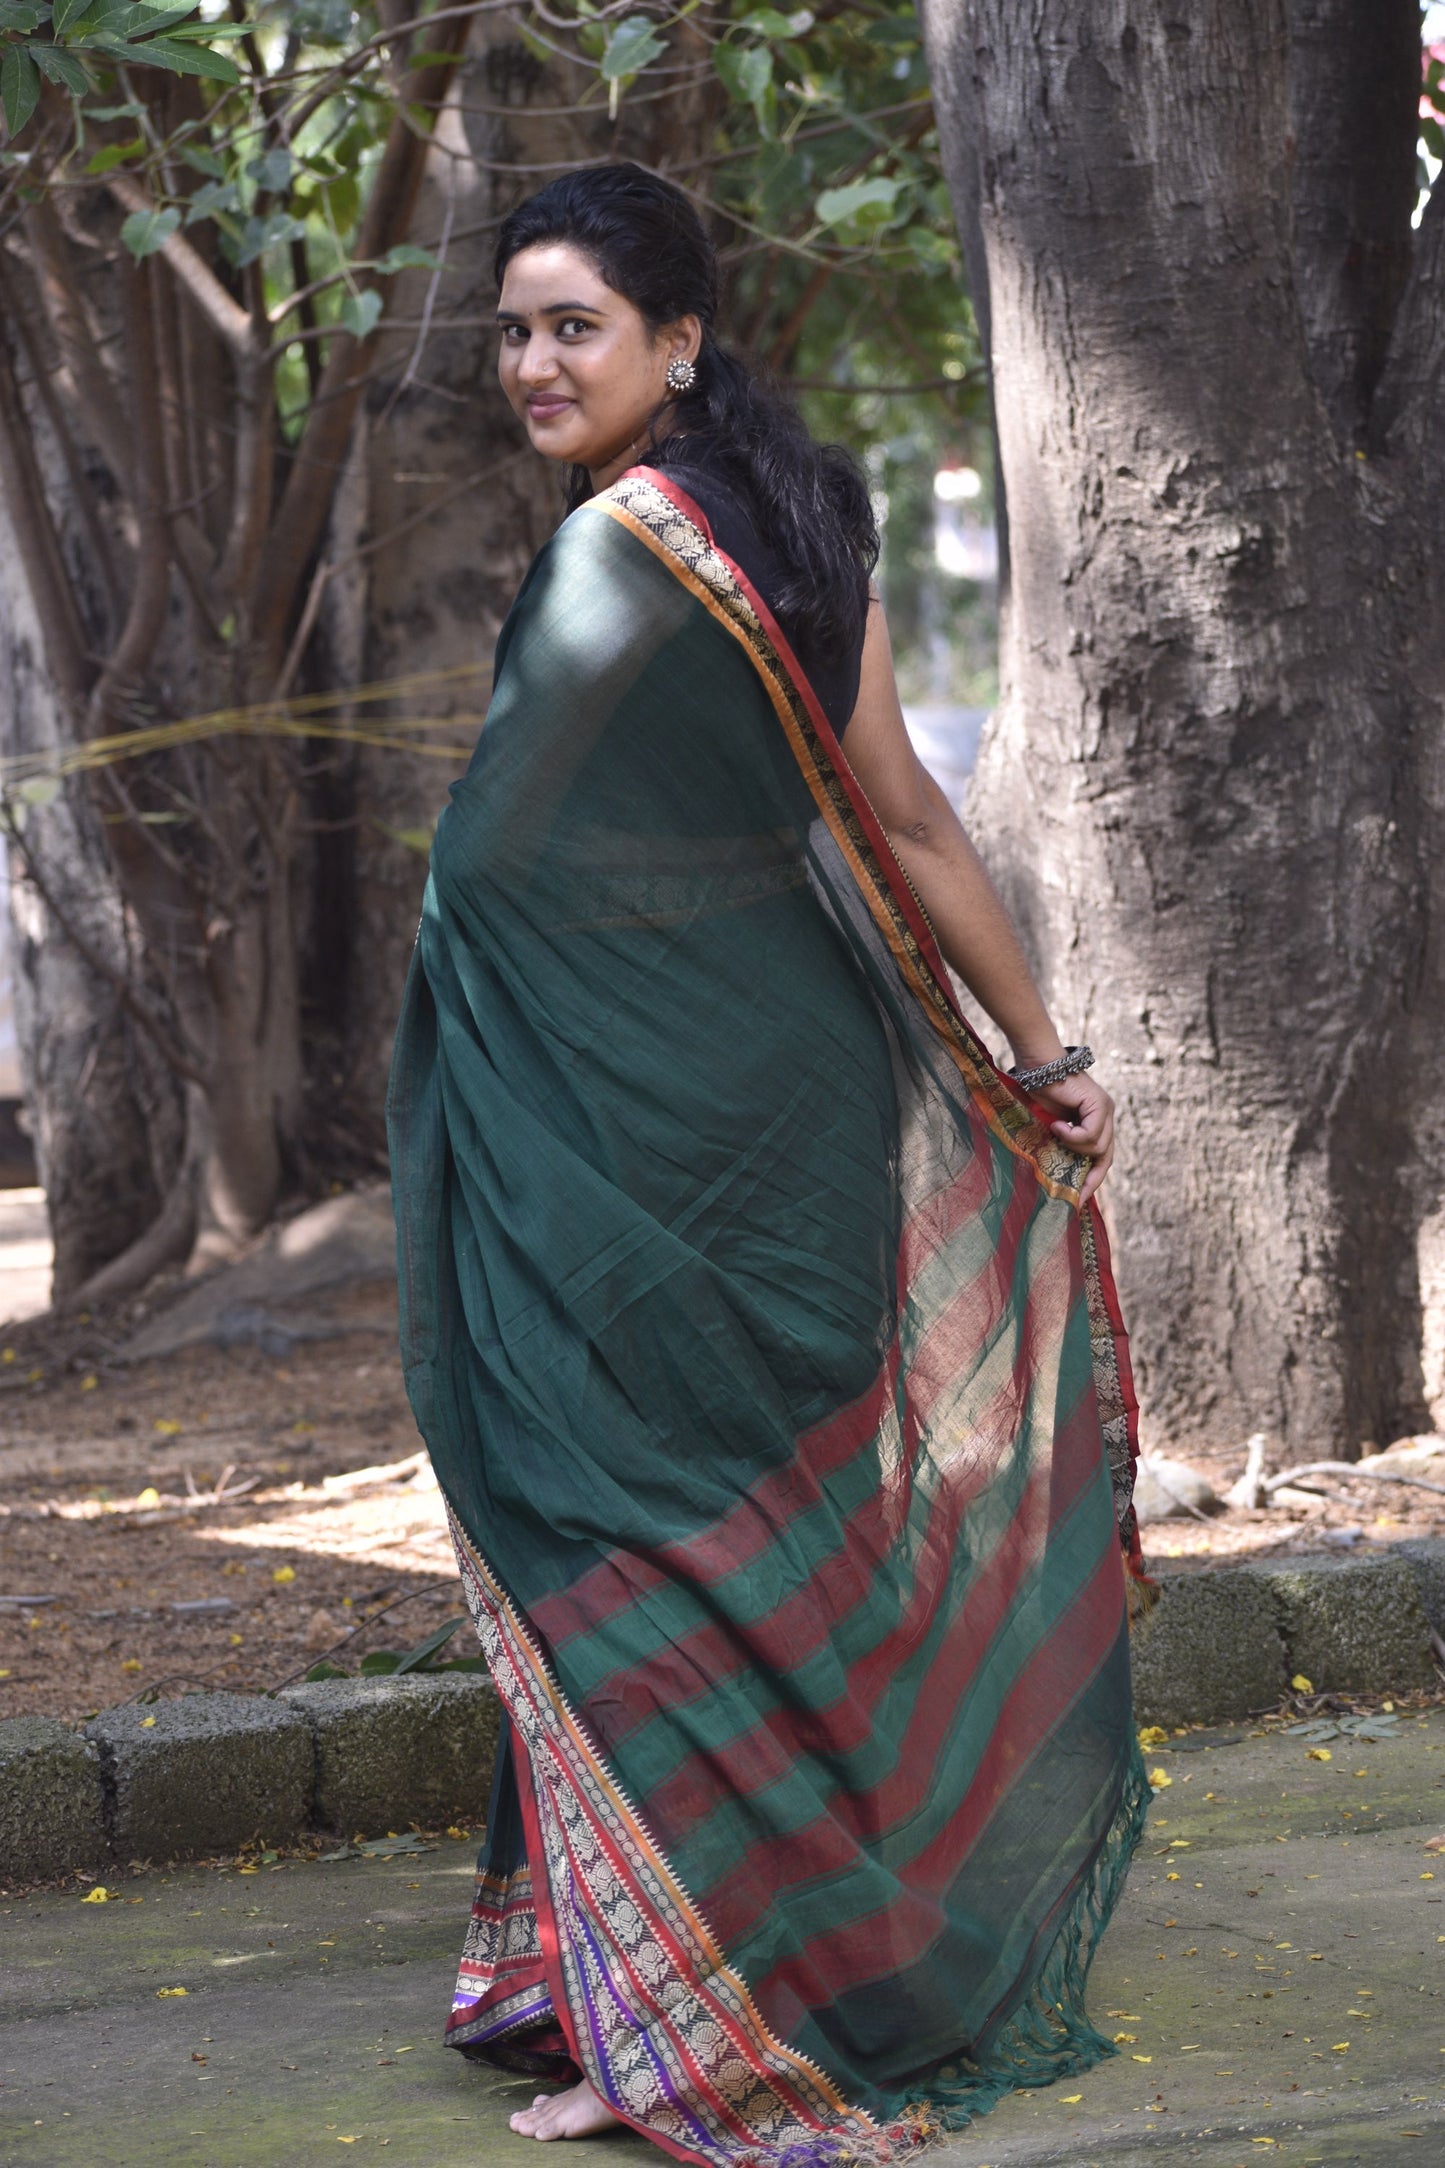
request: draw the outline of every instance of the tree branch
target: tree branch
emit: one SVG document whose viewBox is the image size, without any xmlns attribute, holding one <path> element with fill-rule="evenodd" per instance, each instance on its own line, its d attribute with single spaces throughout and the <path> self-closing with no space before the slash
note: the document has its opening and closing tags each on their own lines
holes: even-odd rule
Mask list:
<svg viewBox="0 0 1445 2168">
<path fill-rule="evenodd" d="M 1416 140 L 1421 71 L 1419 9 L 1416 0 L 1378 0 L 1367 9 L 1356 0 L 1292 0 L 1289 87 L 1294 154 L 1293 192 L 1296 277 L 1313 374 L 1339 434 L 1348 443 L 1358 442 L 1364 433 L 1411 254 L 1411 223 L 1416 191 Z"/>
<path fill-rule="evenodd" d="M 1372 448 L 1381 452 L 1403 452 L 1419 457 L 1429 444 L 1439 447 L 1439 409 L 1445 394 L 1445 178 L 1436 179 L 1416 236 L 1414 259 L 1396 314 L 1390 346 L 1375 398 L 1371 429 Z"/>
<path fill-rule="evenodd" d="M 27 876 L 65 936 L 92 972 L 114 987 L 125 1010 L 147 1032 L 170 1067 L 182 1078 L 204 1087 L 207 1078 L 197 1061 L 175 1038 L 158 1015 L 138 993 L 127 973 L 112 964 L 80 929 L 43 874 L 7 802 L 0 800 L 0 827 L 23 864 Z"/>
<path fill-rule="evenodd" d="M 148 666 L 165 621 L 172 551 L 163 511 L 165 464 L 149 262 L 129 265 L 126 279 L 127 339 L 135 451 L 132 501 L 138 527 L 134 585 L 124 627 L 92 691 L 88 707 L 88 729 L 93 736 L 124 724 L 126 708 Z"/>
<path fill-rule="evenodd" d="M 37 279 L 56 342 L 74 380 L 96 442 L 120 488 L 130 494 L 132 447 L 118 393 L 105 369 L 101 350 L 75 271 L 71 246 L 52 195 L 42 192 L 27 209 L 24 222 L 33 246 Z"/>
<path fill-rule="evenodd" d="M 54 369 L 44 347 L 32 311 L 21 303 L 4 269 L 0 263 L 0 304 L 15 324 L 30 370 L 35 392 L 44 409 L 59 446 L 73 502 L 85 534 L 104 596 L 109 622 L 107 630 L 112 633 L 123 615 L 121 581 L 112 539 L 102 519 L 90 477 L 85 470 L 71 422 L 57 388 L 70 372 Z"/>
<path fill-rule="evenodd" d="M 240 357 L 253 357 L 259 350 L 250 313 L 230 295 L 188 239 L 179 231 L 170 235 L 159 252 L 176 277 L 222 337 Z M 106 176 L 107 189 L 128 212 L 152 213 L 160 207 L 135 177 L 117 170 Z"/>
<path fill-rule="evenodd" d="M 939 138 L 942 163 L 955 215 L 982 360 L 987 376 L 990 410 L 994 408 L 992 329 L 988 260 L 981 218 L 982 186 L 971 11 L 942 0 L 920 0 L 920 14 L 935 104 L 940 115 Z M 999 593 L 1006 596 L 1009 584 L 1009 529 L 1006 491 L 995 424 L 991 432 L 995 450 L 994 495 L 999 558 Z"/>
<path fill-rule="evenodd" d="M 0 488 L 4 493 L 44 641 L 47 665 L 58 688 L 76 708 L 84 702 L 91 680 L 85 635 L 39 468 L 13 365 L 13 357 L 0 319 Z"/>
<path fill-rule="evenodd" d="M 344 461 L 355 413 L 368 381 L 376 334 L 360 343 L 349 332 L 336 333 L 277 512 L 261 567 L 252 628 L 262 677 L 273 676 L 285 644 L 288 615 L 325 526 Z M 354 252 L 361 259 L 377 259 L 406 237 L 424 172 L 431 136 L 416 129 L 409 108 L 444 96 L 456 69 L 449 62 L 426 68 L 405 80 Z M 438 17 L 428 18 L 429 50 L 445 53 L 459 51 L 472 18 L 469 10 L 431 30 Z M 379 292 L 390 292 L 390 280 L 377 282 Z"/>
</svg>

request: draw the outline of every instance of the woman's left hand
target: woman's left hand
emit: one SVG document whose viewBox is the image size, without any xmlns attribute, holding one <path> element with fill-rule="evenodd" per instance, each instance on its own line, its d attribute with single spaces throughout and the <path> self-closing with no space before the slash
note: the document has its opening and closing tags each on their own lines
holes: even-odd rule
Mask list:
<svg viewBox="0 0 1445 2168">
<path fill-rule="evenodd" d="M 1082 1188 L 1081 1201 L 1086 1202 L 1098 1190 L 1108 1172 L 1114 1155 L 1114 1103 L 1107 1091 L 1087 1072 L 1064 1079 L 1030 1095 L 1061 1116 L 1050 1124 L 1053 1134 L 1069 1149 L 1089 1158 L 1093 1162 Z"/>
</svg>

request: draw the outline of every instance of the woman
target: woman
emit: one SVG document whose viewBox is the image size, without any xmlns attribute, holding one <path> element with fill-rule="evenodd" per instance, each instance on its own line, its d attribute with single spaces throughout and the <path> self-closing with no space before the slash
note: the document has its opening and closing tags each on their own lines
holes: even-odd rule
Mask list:
<svg viewBox="0 0 1445 2168">
<path fill-rule="evenodd" d="M 499 641 L 493 701 L 476 755 L 440 824 L 393 1072 L 391 1117 L 408 1389 L 448 1499 L 467 1597 L 506 1713 L 502 1749 L 449 2038 L 471 2055 L 566 2082 L 512 2122 L 542 2140 L 628 2123 L 686 2162 L 772 2168 L 872 2159 L 1107 2052 L 1081 2004 L 1088 1961 L 1135 1842 L 1146 1796 L 1131 1728 L 1123 1557 L 1139 1562 L 1129 1502 L 1132 1396 L 1092 1198 L 1112 1155 L 1111 1103 L 1050 1023 L 1001 908 L 949 808 L 908 747 L 871 569 L 877 541 L 862 481 L 717 344 L 714 258 L 686 198 L 636 167 L 612 164 L 559 179 L 504 223 L 498 251 L 503 386 L 539 452 L 570 467 L 573 514 L 535 560 Z M 996 1020 L 1031 1090 L 1001 1074 L 959 1017 L 947 965 Z"/>
</svg>

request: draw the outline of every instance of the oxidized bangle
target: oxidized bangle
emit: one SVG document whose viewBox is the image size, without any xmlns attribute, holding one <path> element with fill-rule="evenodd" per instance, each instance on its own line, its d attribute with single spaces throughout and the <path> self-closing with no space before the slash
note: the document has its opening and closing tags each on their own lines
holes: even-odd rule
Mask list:
<svg viewBox="0 0 1445 2168">
<path fill-rule="evenodd" d="M 1035 1091 L 1047 1087 L 1086 1070 L 1093 1065 L 1096 1056 L 1088 1045 L 1073 1045 L 1066 1048 L 1063 1056 L 1050 1063 L 1027 1069 L 1013 1068 L 1009 1073 L 1024 1090 Z"/>
</svg>

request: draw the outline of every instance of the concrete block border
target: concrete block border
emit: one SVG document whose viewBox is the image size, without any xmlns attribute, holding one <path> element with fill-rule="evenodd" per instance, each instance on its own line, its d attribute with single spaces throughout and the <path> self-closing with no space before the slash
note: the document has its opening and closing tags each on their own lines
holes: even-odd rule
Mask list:
<svg viewBox="0 0 1445 2168">
<path fill-rule="evenodd" d="M 476 1824 L 485 1813 L 500 1722 L 498 1698 L 488 1678 L 442 1673 L 434 1676 L 332 1681 L 285 1690 L 280 1696 L 198 1693 L 146 1707 L 132 1703 L 104 1712 L 77 1730 L 51 1718 L 25 1717 L 0 1721 L 0 1885 L 8 1886 L 145 1859 L 155 1861 L 214 1856 L 259 1839 L 282 1844 L 311 1828 L 349 1837 L 459 1821 Z"/>
<path fill-rule="evenodd" d="M 130 1861 L 205 1857 L 260 1838 L 283 1842 L 309 1827 L 349 1837 L 483 1818 L 501 1721 L 496 1692 L 485 1677 L 445 1673 L 297 1685 L 274 1697 L 216 1693 L 106 1711 L 79 1730 L 50 1718 L 0 1720 L 0 1885 L 21 1884 Z M 1160 1572 L 1161 1601 L 1133 1635 L 1135 1710 L 1141 1725 L 1228 1722 L 1272 1705 L 1300 1671 L 1321 1691 L 1403 1692 L 1435 1682 L 1431 1634 L 1445 1638 L 1445 1540 L 1427 1539 L 1353 1556 L 1331 1555 Z"/>
</svg>

